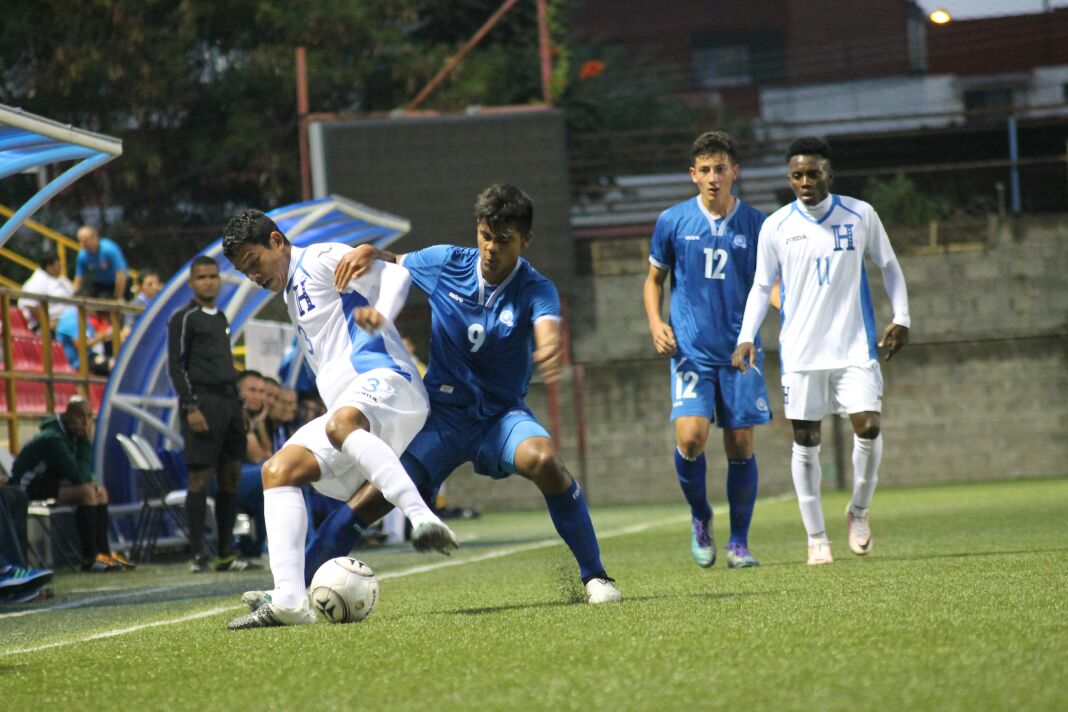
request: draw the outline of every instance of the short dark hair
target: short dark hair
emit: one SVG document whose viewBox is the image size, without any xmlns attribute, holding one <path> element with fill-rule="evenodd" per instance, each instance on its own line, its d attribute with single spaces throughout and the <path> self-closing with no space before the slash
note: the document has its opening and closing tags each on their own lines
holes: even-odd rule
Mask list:
<svg viewBox="0 0 1068 712">
<path fill-rule="evenodd" d="M 690 155 L 691 165 L 695 163 L 698 158 L 704 156 L 711 156 L 718 153 L 727 154 L 732 164 L 737 164 L 737 151 L 735 143 L 731 137 L 725 132 L 716 130 L 703 133 L 693 143 Z"/>
<path fill-rule="evenodd" d="M 41 268 L 46 269 L 55 263 L 59 261 L 59 257 L 57 253 L 49 251 L 42 255 L 39 262 Z"/>
<path fill-rule="evenodd" d="M 190 275 L 194 269 L 199 266 L 215 266 L 218 270 L 219 266 L 215 259 L 206 255 L 198 255 L 192 259 L 190 266 Z"/>
<path fill-rule="evenodd" d="M 151 276 L 156 276 L 158 280 L 162 278 L 159 272 L 153 269 L 144 269 L 139 271 L 136 280 L 137 286 L 141 287 L 146 279 Z"/>
<path fill-rule="evenodd" d="M 495 231 L 506 231 L 514 227 L 520 234 L 525 236 L 530 234 L 533 222 L 533 203 L 529 196 L 516 187 L 505 184 L 492 184 L 477 197 L 474 214 L 477 222 L 485 221 Z"/>
<path fill-rule="evenodd" d="M 830 147 L 824 139 L 814 136 L 800 137 L 790 144 L 786 158 L 787 164 L 794 155 L 817 155 L 830 161 L 832 157 L 832 152 Z"/>
<path fill-rule="evenodd" d="M 232 261 L 242 247 L 250 245 L 270 246 L 270 235 L 274 232 L 278 232 L 288 245 L 288 240 L 272 219 L 261 211 L 254 209 L 247 209 L 239 215 L 231 219 L 225 227 L 222 245 L 224 255 Z"/>
<path fill-rule="evenodd" d="M 253 377 L 263 380 L 264 378 L 263 374 L 257 370 L 247 369 L 239 373 L 236 379 L 235 383 L 239 384 L 248 378 Z"/>
</svg>

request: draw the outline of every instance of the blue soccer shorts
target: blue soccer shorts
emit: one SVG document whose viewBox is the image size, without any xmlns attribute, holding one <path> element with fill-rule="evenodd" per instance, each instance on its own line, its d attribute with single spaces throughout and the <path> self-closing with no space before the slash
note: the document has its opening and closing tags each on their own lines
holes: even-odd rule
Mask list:
<svg viewBox="0 0 1068 712">
<path fill-rule="evenodd" d="M 447 407 L 432 405 L 426 424 L 413 440 L 401 458 L 406 470 L 424 496 L 435 492 L 452 472 L 466 462 L 472 462 L 477 473 L 501 480 L 517 472 L 514 461 L 516 450 L 523 441 L 532 437 L 551 437 L 528 408 L 515 407 L 490 420 L 481 420 Z"/>
<path fill-rule="evenodd" d="M 739 429 L 767 423 L 772 417 L 764 376 L 764 356 L 762 348 L 757 355 L 756 368 L 750 368 L 744 375 L 731 365 L 711 366 L 701 366 L 681 355 L 677 355 L 671 359 L 671 420 L 686 416 L 704 416 L 722 429 Z"/>
</svg>

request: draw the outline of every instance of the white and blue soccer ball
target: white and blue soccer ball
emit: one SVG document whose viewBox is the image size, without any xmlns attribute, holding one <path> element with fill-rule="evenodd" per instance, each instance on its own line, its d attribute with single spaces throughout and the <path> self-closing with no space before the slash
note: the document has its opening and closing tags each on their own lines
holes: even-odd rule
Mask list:
<svg viewBox="0 0 1068 712">
<path fill-rule="evenodd" d="M 312 605 L 329 621 L 335 623 L 349 623 L 364 620 L 374 609 L 378 600 L 379 584 L 372 570 L 366 563 L 351 557 L 338 557 L 328 561 L 319 568 L 313 577 L 309 589 L 309 595 Z"/>
</svg>

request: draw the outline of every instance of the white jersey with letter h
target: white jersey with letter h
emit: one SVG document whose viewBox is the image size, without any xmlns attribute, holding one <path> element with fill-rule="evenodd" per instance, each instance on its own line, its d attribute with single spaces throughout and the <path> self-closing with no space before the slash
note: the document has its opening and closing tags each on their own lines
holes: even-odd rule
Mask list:
<svg viewBox="0 0 1068 712">
<path fill-rule="evenodd" d="M 780 354 L 783 372 L 836 369 L 877 360 L 877 329 L 864 264 L 864 255 L 869 254 L 880 270 L 896 259 L 885 230 L 876 212 L 867 202 L 832 194 L 813 212 L 797 201 L 779 209 L 765 221 L 759 239 L 759 254 L 754 282 L 769 289 L 781 274 L 782 326 L 780 337 Z M 759 324 L 744 323 L 738 342 L 752 341 Z"/>
</svg>

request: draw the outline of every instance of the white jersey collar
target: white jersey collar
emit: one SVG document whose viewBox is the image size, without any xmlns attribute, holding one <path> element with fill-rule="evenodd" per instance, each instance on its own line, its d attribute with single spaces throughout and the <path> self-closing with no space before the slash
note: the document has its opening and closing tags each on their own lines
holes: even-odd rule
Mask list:
<svg viewBox="0 0 1068 712">
<path fill-rule="evenodd" d="M 476 263 L 476 271 L 478 283 L 478 303 L 483 306 L 490 307 L 503 291 L 508 284 L 515 276 L 522 264 L 522 257 L 517 261 L 516 265 L 510 274 L 498 285 L 491 285 L 486 282 L 481 271 L 481 261 L 480 256 Z"/>
<path fill-rule="evenodd" d="M 799 199 L 795 200 L 794 205 L 794 209 L 805 218 L 816 223 L 822 223 L 833 211 L 840 201 L 837 195 L 829 193 L 827 197 L 815 205 L 811 207 L 805 204 Z"/>
<path fill-rule="evenodd" d="M 704 205 L 699 195 L 694 197 L 700 210 L 707 220 L 711 231 L 714 236 L 722 236 L 734 215 L 736 214 L 741 204 L 741 200 L 732 195 L 734 203 L 730 210 L 725 216 L 717 217 Z"/>
</svg>

